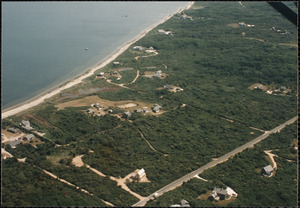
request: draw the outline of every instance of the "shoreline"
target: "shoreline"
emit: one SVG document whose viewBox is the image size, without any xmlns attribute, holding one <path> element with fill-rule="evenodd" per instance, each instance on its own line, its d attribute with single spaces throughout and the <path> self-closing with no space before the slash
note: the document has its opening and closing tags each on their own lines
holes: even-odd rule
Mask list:
<svg viewBox="0 0 300 208">
<path fill-rule="evenodd" d="M 82 75 L 78 75 L 74 78 L 70 78 L 70 81 L 67 80 L 47 90 L 32 98 L 21 103 L 8 108 L 1 111 L 1 117 L 2 119 L 16 114 L 31 108 L 38 105 L 42 103 L 46 100 L 58 94 L 64 90 L 74 86 L 82 82 L 86 78 L 92 76 L 94 72 L 104 67 L 108 64 L 114 60 L 126 50 L 134 43 L 142 38 L 148 33 L 156 27 L 170 19 L 174 15 L 190 8 L 195 2 L 190 2 L 185 8 L 181 8 L 176 12 L 164 18 L 157 23 L 152 25 L 135 37 L 130 41 L 124 44 L 119 48 L 117 49 L 111 54 L 95 65 L 85 70 Z M 59 86 L 62 85 L 64 86 Z"/>
</svg>

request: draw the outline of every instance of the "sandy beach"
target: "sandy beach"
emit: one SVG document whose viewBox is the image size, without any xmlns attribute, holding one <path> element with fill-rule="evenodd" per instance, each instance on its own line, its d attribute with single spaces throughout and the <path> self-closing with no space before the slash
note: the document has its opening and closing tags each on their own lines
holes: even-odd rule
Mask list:
<svg viewBox="0 0 300 208">
<path fill-rule="evenodd" d="M 157 23 L 151 26 L 144 31 L 133 40 L 125 44 L 116 52 L 108 57 L 107 59 L 100 63 L 86 70 L 88 72 L 78 77 L 64 85 L 52 91 L 45 94 L 46 93 L 44 93 L 36 98 L 18 105 L 16 106 L 3 111 L 2 114 L 2 119 L 16 114 L 31 108 L 40 104 L 46 100 L 47 99 L 52 97 L 53 96 L 58 94 L 64 90 L 74 86 L 80 83 L 86 78 L 94 74 L 95 71 L 101 68 L 102 68 L 114 60 L 134 43 L 145 36 L 146 34 L 157 26 L 163 23 L 169 19 L 175 14 L 179 12 L 181 12 L 188 9 L 192 6 L 194 2 L 190 2 L 186 8 L 182 9 L 181 9 L 175 13 L 166 17 Z"/>
</svg>

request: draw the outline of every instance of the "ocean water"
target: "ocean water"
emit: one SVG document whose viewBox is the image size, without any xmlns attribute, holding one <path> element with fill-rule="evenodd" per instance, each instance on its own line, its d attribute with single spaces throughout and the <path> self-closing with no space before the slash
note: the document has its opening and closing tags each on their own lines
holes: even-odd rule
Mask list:
<svg viewBox="0 0 300 208">
<path fill-rule="evenodd" d="M 132 40 L 145 29 L 161 20 L 165 17 L 176 12 L 181 8 L 187 6 L 189 2 L 108 2 L 45 2 L 6 2 L 2 3 L 2 35 L 1 52 L 2 110 L 25 101 L 41 93 L 54 87 L 63 82 L 83 73 L 88 68 L 102 61 L 124 44 Z"/>
</svg>

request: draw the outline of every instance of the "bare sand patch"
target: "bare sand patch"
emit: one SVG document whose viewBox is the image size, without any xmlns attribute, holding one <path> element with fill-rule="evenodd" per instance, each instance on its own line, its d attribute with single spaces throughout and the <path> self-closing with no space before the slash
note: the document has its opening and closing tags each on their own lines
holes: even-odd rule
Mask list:
<svg viewBox="0 0 300 208">
<path fill-rule="evenodd" d="M 17 161 L 18 159 L 18 162 L 23 162 L 24 163 L 26 161 L 27 157 L 20 159 L 18 157 Z"/>
<path fill-rule="evenodd" d="M 137 106 L 137 104 L 133 103 L 129 103 L 124 105 L 120 105 L 117 107 L 122 108 L 129 108 Z"/>
<path fill-rule="evenodd" d="M 77 157 L 73 158 L 72 163 L 74 165 L 77 167 L 82 167 L 84 164 L 82 160 L 82 157 L 85 155 L 78 155 L 80 156 L 75 156 Z"/>
<path fill-rule="evenodd" d="M 1 148 L 1 154 L 2 156 L 6 156 L 6 158 L 11 158 L 14 156 L 8 152 L 3 148 Z"/>
</svg>

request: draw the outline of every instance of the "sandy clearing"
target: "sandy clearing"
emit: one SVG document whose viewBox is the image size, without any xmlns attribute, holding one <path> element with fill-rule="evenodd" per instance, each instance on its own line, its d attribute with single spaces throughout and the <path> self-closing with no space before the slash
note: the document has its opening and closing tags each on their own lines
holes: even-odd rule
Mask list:
<svg viewBox="0 0 300 208">
<path fill-rule="evenodd" d="M 26 161 L 27 157 L 21 159 L 17 158 L 18 162 L 23 162 L 24 163 Z"/>
<path fill-rule="evenodd" d="M 120 105 L 117 107 L 122 108 L 129 108 L 137 106 L 137 104 L 133 103 L 129 103 L 124 105 Z"/>
<path fill-rule="evenodd" d="M 72 159 L 72 164 L 77 167 L 82 167 L 84 164 L 82 160 L 82 157 L 85 155 L 78 155 L 80 156 L 76 156 L 76 157 Z"/>
<path fill-rule="evenodd" d="M 5 155 L 8 159 L 9 158 L 13 157 L 13 155 L 5 150 L 4 148 L 1 148 L 1 155 Z"/>
<path fill-rule="evenodd" d="M 63 109 L 67 107 L 76 107 L 89 106 L 94 103 L 99 103 L 102 105 L 104 105 L 104 108 L 113 107 L 126 108 L 130 108 L 126 110 L 133 111 L 136 106 L 139 106 L 139 108 L 148 107 L 146 108 L 151 109 L 151 107 L 153 104 L 136 101 L 129 100 L 121 101 L 113 101 L 102 99 L 97 96 L 89 96 L 87 97 L 59 104 L 55 106 L 59 109 Z"/>
<path fill-rule="evenodd" d="M 134 43 L 145 36 L 147 33 L 159 25 L 165 22 L 172 17 L 175 13 L 173 14 L 169 15 L 158 22 L 152 25 L 145 30 L 137 36 L 131 41 L 127 43 L 126 43 L 118 49 L 118 51 L 110 55 L 107 59 L 96 65 L 90 68 L 89 68 L 87 72 L 64 85 L 52 91 L 45 94 L 45 93 L 34 98 L 19 105 L 13 107 L 6 110 L 2 111 L 2 118 L 5 118 L 16 114 L 31 108 L 40 104 L 53 96 L 58 94 L 64 90 L 74 86 L 82 82 L 85 78 L 89 77 L 94 74 L 94 72 L 105 66 L 114 60 L 126 50 Z M 186 8 L 182 9 L 180 9 L 177 13 L 189 8 L 195 3 L 191 2 Z"/>
<path fill-rule="evenodd" d="M 12 142 L 16 140 L 18 140 L 18 138 L 22 137 L 26 134 L 22 133 L 17 134 L 14 136 L 7 137 L 4 133 L 2 133 L 3 139 L 1 142 L 4 143 L 8 143 Z"/>
</svg>

